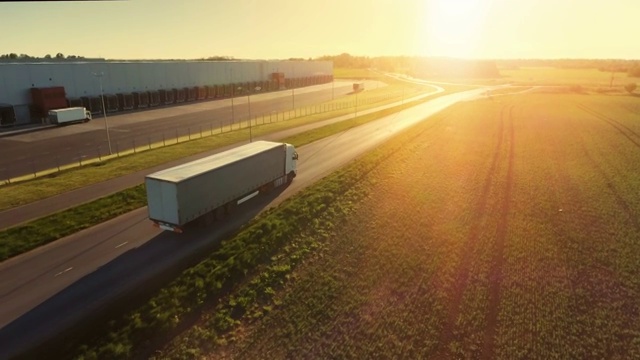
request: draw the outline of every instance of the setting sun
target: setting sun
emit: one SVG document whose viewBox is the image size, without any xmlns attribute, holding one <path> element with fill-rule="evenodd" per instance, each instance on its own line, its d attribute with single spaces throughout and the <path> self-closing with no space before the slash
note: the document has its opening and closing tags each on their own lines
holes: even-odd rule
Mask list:
<svg viewBox="0 0 640 360">
<path fill-rule="evenodd" d="M 481 38 L 485 21 L 488 4 L 486 0 L 461 0 L 455 1 L 440 0 L 429 2 L 426 8 L 426 22 L 424 30 L 428 47 L 439 53 L 431 55 L 443 55 L 459 57 L 469 57 L 475 55 Z"/>
</svg>

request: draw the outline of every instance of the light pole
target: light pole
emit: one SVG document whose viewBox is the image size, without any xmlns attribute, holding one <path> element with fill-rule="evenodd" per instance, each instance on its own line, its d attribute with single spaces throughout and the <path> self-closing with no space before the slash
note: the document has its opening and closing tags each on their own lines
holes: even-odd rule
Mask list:
<svg viewBox="0 0 640 360">
<path fill-rule="evenodd" d="M 250 93 L 249 91 L 247 95 L 248 99 L 248 106 L 249 122 L 250 138 L 250 142 L 252 142 L 252 131 L 251 112 Z M 256 91 L 260 91 L 262 87 L 258 86 L 253 89 Z"/>
<path fill-rule="evenodd" d="M 104 72 L 96 73 L 94 71 L 93 75 L 99 79 L 100 88 L 101 96 L 102 109 L 105 123 L 105 128 L 107 136 L 109 152 L 110 155 L 112 155 L 112 151 L 109 132 L 108 124 L 105 106 L 102 79 L 103 75 L 104 77 Z"/>
<path fill-rule="evenodd" d="M 239 86 L 240 87 L 232 87 L 232 90 L 238 90 L 238 91 L 240 94 L 243 88 Z M 242 122 L 240 119 L 239 125 L 239 129 L 243 128 L 242 127 Z M 233 112 L 233 97 L 232 100 L 232 117 L 234 113 Z M 235 93 L 234 94 L 235 96 Z M 240 118 L 241 120 L 241 117 Z"/>
<path fill-rule="evenodd" d="M 235 121 L 234 108 L 234 99 L 235 93 L 232 74 L 232 69 L 229 69 L 230 75 L 231 90 L 232 90 L 231 98 L 231 102 L 232 120 L 232 125 Z"/>
<path fill-rule="evenodd" d="M 334 100 L 334 95 L 335 85 L 335 81 L 332 75 L 332 100 Z"/>
<path fill-rule="evenodd" d="M 295 110 L 295 91 L 294 93 L 295 87 L 295 83 L 294 85 L 295 77 L 295 69 L 292 63 L 292 109 Z"/>
<path fill-rule="evenodd" d="M 405 89 L 405 85 L 403 82 L 402 93 L 402 106 L 404 103 Z"/>
<path fill-rule="evenodd" d="M 355 109 L 355 113 L 354 118 L 357 117 L 358 101 L 358 92 L 356 92 L 356 98 Z"/>
</svg>

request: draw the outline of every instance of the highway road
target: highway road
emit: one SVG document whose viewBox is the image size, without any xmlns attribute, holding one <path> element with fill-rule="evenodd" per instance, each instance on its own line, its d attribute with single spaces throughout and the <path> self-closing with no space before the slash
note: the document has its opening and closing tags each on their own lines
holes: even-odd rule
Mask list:
<svg viewBox="0 0 640 360">
<path fill-rule="evenodd" d="M 257 197 L 242 204 L 235 215 L 226 221 L 208 229 L 198 229 L 182 234 L 162 232 L 152 227 L 146 216 L 146 208 L 137 210 L 14 258 L 0 264 L 0 359 L 14 351 L 27 348 L 78 322 L 92 320 L 109 304 L 120 309 L 133 305 L 145 293 L 155 288 L 206 253 L 220 241 L 264 210 L 276 205 L 399 132 L 459 101 L 473 98 L 485 93 L 485 89 L 471 91 L 444 96 L 379 120 L 318 141 L 299 148 L 299 175 L 291 185 L 272 195 Z"/>
<path fill-rule="evenodd" d="M 113 152 L 131 149 L 136 141 L 136 146 L 145 146 L 149 141 L 154 142 L 162 141 L 163 135 L 167 138 L 175 138 L 176 134 L 183 136 L 193 133 L 218 128 L 222 124 L 229 125 L 235 118 L 236 122 L 248 119 L 249 109 L 247 96 L 233 98 L 233 112 L 231 99 L 195 102 L 143 111 L 108 114 L 109 130 Z M 31 174 L 36 170 L 52 169 L 59 165 L 78 163 L 80 158 L 96 158 L 109 153 L 103 116 L 97 115 L 88 123 L 49 128 L 34 132 L 0 138 L 0 145 L 3 155 L 0 159 L 0 180 Z M 294 89 L 294 97 L 291 90 L 250 95 L 251 117 L 291 110 L 294 104 L 298 108 L 336 99 L 345 98 L 352 92 L 352 82 L 336 81 L 334 86 L 330 83 Z M 371 88 L 386 86 L 386 84 L 368 80 L 366 87 Z"/>
</svg>

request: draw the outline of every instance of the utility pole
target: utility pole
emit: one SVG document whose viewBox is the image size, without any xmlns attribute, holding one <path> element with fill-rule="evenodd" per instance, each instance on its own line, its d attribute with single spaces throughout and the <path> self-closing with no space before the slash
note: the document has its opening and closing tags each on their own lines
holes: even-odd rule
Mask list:
<svg viewBox="0 0 640 360">
<path fill-rule="evenodd" d="M 294 85 L 295 77 L 295 71 L 294 64 L 292 64 L 292 102 L 292 109 L 295 110 L 295 83 Z"/>
<path fill-rule="evenodd" d="M 335 85 L 335 81 L 333 75 L 332 76 L 332 100 L 334 100 Z"/>
<path fill-rule="evenodd" d="M 230 75 L 230 80 L 232 92 L 231 97 L 231 102 L 232 120 L 232 124 L 235 122 L 234 107 L 235 85 L 234 87 L 233 80 L 232 70 L 231 68 L 229 69 Z"/>
<path fill-rule="evenodd" d="M 358 107 L 358 92 L 356 92 L 356 98 L 355 109 L 355 113 L 354 118 L 357 117 Z"/>
<path fill-rule="evenodd" d="M 104 76 L 104 72 L 99 72 L 101 73 L 93 73 L 93 75 L 99 79 L 100 88 L 101 96 L 102 110 L 104 118 L 105 124 L 105 128 L 107 137 L 109 152 L 110 155 L 112 155 L 112 150 L 109 131 L 107 118 L 104 100 L 104 94 L 103 90 L 102 77 Z"/>
<path fill-rule="evenodd" d="M 615 71 L 615 68 L 612 68 L 611 74 L 610 87 L 611 88 L 613 84 Z"/>
<path fill-rule="evenodd" d="M 249 122 L 250 138 L 250 142 L 252 142 L 252 132 L 251 113 L 251 112 L 250 93 L 249 91 L 247 95 L 248 100 L 248 104 Z M 258 86 L 253 89 L 256 91 L 260 91 L 262 87 Z"/>
</svg>

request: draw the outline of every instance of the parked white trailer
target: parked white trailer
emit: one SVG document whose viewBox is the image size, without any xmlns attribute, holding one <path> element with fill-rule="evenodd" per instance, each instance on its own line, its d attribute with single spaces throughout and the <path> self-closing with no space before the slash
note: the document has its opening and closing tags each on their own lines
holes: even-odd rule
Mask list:
<svg viewBox="0 0 640 360">
<path fill-rule="evenodd" d="M 72 107 L 70 108 L 58 109 L 49 111 L 48 116 L 50 123 L 55 124 L 62 124 L 76 122 L 85 122 L 91 120 L 93 115 L 83 107 Z"/>
<path fill-rule="evenodd" d="M 186 224 L 198 219 L 209 221 L 221 217 L 237 204 L 238 200 L 258 191 L 266 191 L 290 181 L 296 176 L 298 155 L 293 145 L 284 143 L 258 141 L 201 159 L 148 175 L 145 179 L 149 217 L 155 225 L 165 230 L 181 232 Z"/>
</svg>

